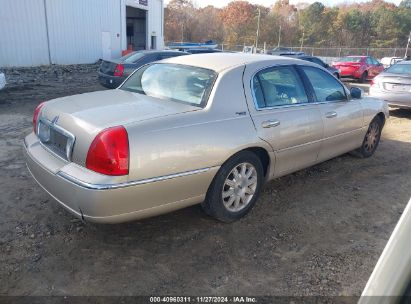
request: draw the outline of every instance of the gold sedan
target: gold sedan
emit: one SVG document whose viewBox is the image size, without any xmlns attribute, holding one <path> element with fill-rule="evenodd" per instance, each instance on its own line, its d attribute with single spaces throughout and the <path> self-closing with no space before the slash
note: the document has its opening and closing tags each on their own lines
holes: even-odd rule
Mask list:
<svg viewBox="0 0 411 304">
<path fill-rule="evenodd" d="M 41 104 L 36 108 L 33 119 L 33 131 L 24 141 L 28 168 L 39 184 L 64 207 L 75 215 L 87 221 L 103 223 L 118 223 L 153 216 L 200 203 L 207 214 L 226 222 L 237 220 L 249 212 L 256 202 L 263 184 L 269 180 L 313 165 L 354 150 L 363 157 L 370 157 L 377 148 L 384 123 L 388 116 L 388 108 L 384 101 L 371 98 L 363 98 L 361 90 L 353 88 L 349 90 L 326 70 L 309 62 L 277 56 L 222 53 L 184 56 L 146 65 L 136 71 L 117 89 L 55 99 Z"/>
</svg>

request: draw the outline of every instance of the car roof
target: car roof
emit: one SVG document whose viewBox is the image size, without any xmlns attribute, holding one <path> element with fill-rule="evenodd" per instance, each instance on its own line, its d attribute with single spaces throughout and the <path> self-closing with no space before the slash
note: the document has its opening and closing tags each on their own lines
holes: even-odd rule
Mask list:
<svg viewBox="0 0 411 304">
<path fill-rule="evenodd" d="M 213 70 L 217 72 L 220 72 L 227 69 L 231 69 L 242 65 L 249 64 L 255 62 L 260 62 L 264 61 L 271 62 L 276 61 L 282 64 L 292 64 L 297 62 L 301 62 L 301 60 L 288 57 L 268 55 L 256 54 L 234 53 L 222 53 L 215 53 L 197 54 L 194 56 L 185 56 L 175 57 L 163 60 L 162 62 L 166 62 L 171 63 L 188 65 Z"/>
</svg>

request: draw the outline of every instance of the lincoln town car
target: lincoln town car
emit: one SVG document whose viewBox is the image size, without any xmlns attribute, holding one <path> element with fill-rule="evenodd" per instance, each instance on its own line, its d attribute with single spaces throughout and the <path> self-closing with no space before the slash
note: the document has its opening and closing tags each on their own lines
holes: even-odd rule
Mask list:
<svg viewBox="0 0 411 304">
<path fill-rule="evenodd" d="M 382 129 L 388 116 L 388 107 L 384 101 L 364 96 L 359 88 L 348 89 L 325 69 L 316 64 L 302 60 L 276 56 L 227 53 L 218 53 L 176 57 L 145 65 L 137 70 L 117 89 L 59 98 L 39 104 L 33 115 L 33 131 L 25 138 L 24 143 L 28 169 L 39 185 L 72 214 L 86 221 L 102 223 L 118 223 L 158 215 L 199 203 L 208 215 L 225 222 L 231 222 L 245 216 L 258 201 L 262 187 L 266 181 L 288 174 L 350 152 L 364 158 L 372 156 L 379 144 Z"/>
</svg>

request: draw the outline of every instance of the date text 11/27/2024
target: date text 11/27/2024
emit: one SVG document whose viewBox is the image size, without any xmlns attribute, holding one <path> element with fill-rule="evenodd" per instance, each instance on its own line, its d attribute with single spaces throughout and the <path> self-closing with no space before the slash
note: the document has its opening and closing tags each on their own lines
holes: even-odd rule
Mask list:
<svg viewBox="0 0 411 304">
<path fill-rule="evenodd" d="M 153 296 L 155 297 L 150 297 L 150 303 L 207 303 L 259 303 L 255 297 L 240 296 L 226 297 L 215 297 L 211 296 L 209 297 L 205 296 L 189 297 L 183 296 L 185 297 L 157 297 Z"/>
</svg>

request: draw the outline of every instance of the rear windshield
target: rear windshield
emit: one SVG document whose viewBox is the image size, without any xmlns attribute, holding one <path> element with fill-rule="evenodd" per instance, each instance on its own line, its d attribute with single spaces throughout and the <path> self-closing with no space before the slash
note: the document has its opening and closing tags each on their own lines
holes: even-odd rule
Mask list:
<svg viewBox="0 0 411 304">
<path fill-rule="evenodd" d="M 134 63 L 143 57 L 144 57 L 145 54 L 140 52 L 136 52 L 129 54 L 120 58 L 120 60 L 126 63 Z"/>
<path fill-rule="evenodd" d="M 337 61 L 342 62 L 354 62 L 358 63 L 361 62 L 361 61 L 363 57 L 343 57 L 345 58 L 341 58 L 341 59 Z"/>
<path fill-rule="evenodd" d="M 409 64 L 397 64 L 393 65 L 386 70 L 386 72 L 398 74 L 404 74 L 411 75 L 411 63 Z"/>
<path fill-rule="evenodd" d="M 207 69 L 177 64 L 159 63 L 155 63 L 143 67 L 137 70 L 123 85 L 121 89 L 149 96 L 196 106 L 204 107 L 206 103 L 214 83 L 217 76 L 216 72 Z"/>
</svg>

